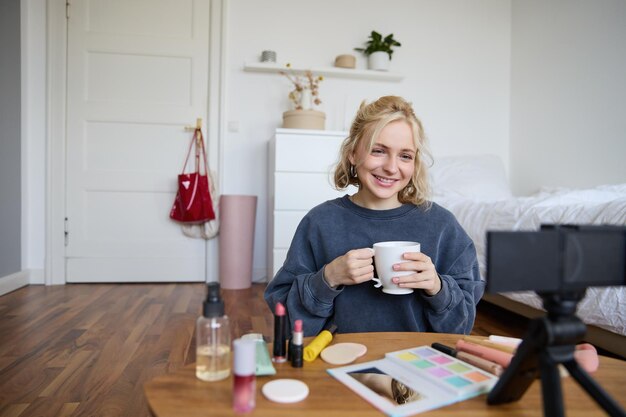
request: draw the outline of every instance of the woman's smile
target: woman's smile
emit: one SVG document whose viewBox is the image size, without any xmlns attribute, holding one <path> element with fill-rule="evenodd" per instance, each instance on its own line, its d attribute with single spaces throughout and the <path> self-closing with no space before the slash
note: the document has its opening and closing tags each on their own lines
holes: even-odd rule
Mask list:
<svg viewBox="0 0 626 417">
<path fill-rule="evenodd" d="M 384 186 L 388 186 L 392 185 L 397 181 L 399 181 L 396 179 L 383 177 L 373 174 L 372 175 Z"/>
</svg>

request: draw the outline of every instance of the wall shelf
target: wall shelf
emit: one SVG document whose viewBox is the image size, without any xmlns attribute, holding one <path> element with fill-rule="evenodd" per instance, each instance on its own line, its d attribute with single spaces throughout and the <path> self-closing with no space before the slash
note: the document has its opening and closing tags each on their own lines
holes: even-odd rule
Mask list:
<svg viewBox="0 0 626 417">
<path fill-rule="evenodd" d="M 302 74 L 308 69 L 315 75 L 320 75 L 326 77 L 330 77 L 373 80 L 388 81 L 401 81 L 404 77 L 398 74 L 384 71 L 380 71 L 357 69 L 352 69 L 333 67 L 320 67 L 304 68 L 293 66 L 288 70 L 284 64 L 270 63 L 244 63 L 244 71 L 249 72 L 262 72 L 277 73 L 281 71 L 289 70 L 296 74 Z"/>
</svg>

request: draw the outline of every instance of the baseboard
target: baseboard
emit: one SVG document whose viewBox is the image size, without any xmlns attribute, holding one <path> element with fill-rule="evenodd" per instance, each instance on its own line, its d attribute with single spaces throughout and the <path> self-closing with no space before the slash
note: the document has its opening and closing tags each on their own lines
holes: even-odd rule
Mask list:
<svg viewBox="0 0 626 417">
<path fill-rule="evenodd" d="M 263 283 L 267 281 L 267 268 L 253 268 L 253 273 L 252 282 L 257 283 Z"/>
<path fill-rule="evenodd" d="M 41 269 L 30 269 L 25 271 L 29 274 L 29 284 L 32 285 L 45 285 L 45 279 L 44 272 L 43 268 Z"/>
<path fill-rule="evenodd" d="M 16 290 L 22 287 L 29 285 L 29 270 L 25 270 L 13 274 L 2 277 L 0 277 L 0 296 Z"/>
</svg>

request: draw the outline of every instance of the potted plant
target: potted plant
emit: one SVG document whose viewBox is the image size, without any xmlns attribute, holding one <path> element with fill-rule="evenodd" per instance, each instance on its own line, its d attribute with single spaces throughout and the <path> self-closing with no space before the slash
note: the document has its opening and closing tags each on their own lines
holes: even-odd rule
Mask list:
<svg viewBox="0 0 626 417">
<path fill-rule="evenodd" d="M 384 37 L 379 33 L 375 31 L 372 31 L 366 44 L 366 48 L 354 48 L 355 50 L 364 53 L 368 58 L 368 68 L 374 70 L 381 70 L 385 71 L 388 70 L 389 65 L 393 52 L 393 47 L 398 47 L 402 44 L 393 38 L 393 34 L 390 34 Z"/>
</svg>

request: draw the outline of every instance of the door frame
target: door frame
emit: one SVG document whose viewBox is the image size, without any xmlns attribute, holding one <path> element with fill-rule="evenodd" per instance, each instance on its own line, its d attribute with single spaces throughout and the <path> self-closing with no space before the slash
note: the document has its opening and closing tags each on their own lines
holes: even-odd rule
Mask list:
<svg viewBox="0 0 626 417">
<path fill-rule="evenodd" d="M 65 250 L 65 215 L 66 179 L 65 170 L 67 87 L 66 83 L 67 67 L 67 4 L 71 4 L 71 0 L 50 0 L 46 2 L 47 7 L 46 82 L 46 143 L 45 216 L 45 246 L 44 279 L 45 285 L 62 285 L 66 283 Z M 219 138 L 224 136 L 226 100 L 226 44 L 227 0 L 209 0 L 210 4 L 208 97 L 207 132 L 208 161 L 213 170 L 217 172 L 218 189 L 222 190 L 223 166 L 223 150 Z M 206 282 L 218 281 L 218 251 L 217 239 L 209 239 L 206 246 Z"/>
</svg>

